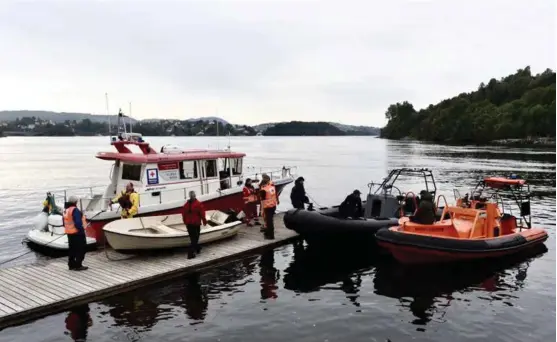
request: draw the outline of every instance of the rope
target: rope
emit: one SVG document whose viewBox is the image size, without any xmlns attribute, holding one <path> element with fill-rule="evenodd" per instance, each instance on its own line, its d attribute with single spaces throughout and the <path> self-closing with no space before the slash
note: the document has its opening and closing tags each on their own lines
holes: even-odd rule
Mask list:
<svg viewBox="0 0 557 342">
<path fill-rule="evenodd" d="M 314 198 L 307 193 L 306 192 L 306 196 L 310 199 L 311 199 L 313 203 L 317 205 L 318 207 L 322 207 L 319 203 L 314 200 Z"/>
<path fill-rule="evenodd" d="M 131 259 L 136 256 L 134 255 L 132 255 L 128 257 L 122 258 L 117 258 L 119 259 L 113 258 L 111 258 L 108 253 L 108 249 L 107 245 L 106 238 L 104 240 L 103 247 L 105 254 L 106 258 L 111 261 L 122 261 Z"/>
<path fill-rule="evenodd" d="M 1 266 L 9 262 L 13 261 L 22 257 L 35 251 L 32 250 L 30 250 L 26 252 L 13 258 L 0 262 L 0 266 Z M 61 238 L 67 235 L 68 234 L 64 234 L 57 237 L 57 238 L 42 246 L 46 247 L 47 246 Z M 30 241 L 26 238 L 22 239 L 22 244 L 27 241 Z M 93 218 L 105 211 L 101 211 L 92 217 Z M 85 230 L 88 228 L 91 223 L 89 222 L 84 229 Z"/>
<path fill-rule="evenodd" d="M 35 251 L 32 250 L 30 250 L 17 256 L 13 258 L 0 262 L 0 266 L 12 261 L 13 261 L 22 257 Z M 56 241 L 62 237 L 66 235 L 65 234 L 60 236 L 46 244 L 43 246 L 47 246 L 52 243 Z M 27 241 L 29 240 L 25 238 L 23 239 L 22 240 L 22 244 Z"/>
</svg>

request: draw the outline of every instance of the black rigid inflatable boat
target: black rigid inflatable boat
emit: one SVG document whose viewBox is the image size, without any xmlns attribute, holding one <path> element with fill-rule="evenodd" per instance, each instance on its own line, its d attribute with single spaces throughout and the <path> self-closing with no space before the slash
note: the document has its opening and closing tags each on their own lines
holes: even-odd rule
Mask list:
<svg viewBox="0 0 557 342">
<path fill-rule="evenodd" d="M 367 218 L 346 219 L 338 217 L 338 208 L 325 208 L 322 210 L 312 211 L 297 209 L 290 210 L 285 214 L 283 219 L 286 227 L 297 232 L 309 243 L 331 243 L 335 244 L 340 243 L 348 243 L 352 244 L 360 242 L 368 243 L 374 240 L 375 233 L 380 229 L 398 225 L 398 218 Z"/>
<path fill-rule="evenodd" d="M 411 192 L 403 193 L 394 184 L 401 177 L 416 177 L 425 182 L 423 189 L 435 196 L 436 188 L 432 171 L 427 169 L 413 169 L 404 168 L 392 170 L 381 184 L 368 183 L 369 192 L 362 204 L 362 217 L 356 218 L 345 218 L 341 216 L 339 210 L 340 206 L 324 207 L 313 210 L 312 205 L 306 210 L 291 209 L 285 214 L 283 219 L 286 227 L 296 232 L 309 243 L 331 244 L 346 244 L 355 245 L 359 243 L 368 244 L 375 241 L 375 234 L 382 228 L 397 226 L 400 217 L 412 215 L 419 206 L 420 197 Z M 444 208 L 440 207 L 437 216 L 441 215 Z"/>
</svg>

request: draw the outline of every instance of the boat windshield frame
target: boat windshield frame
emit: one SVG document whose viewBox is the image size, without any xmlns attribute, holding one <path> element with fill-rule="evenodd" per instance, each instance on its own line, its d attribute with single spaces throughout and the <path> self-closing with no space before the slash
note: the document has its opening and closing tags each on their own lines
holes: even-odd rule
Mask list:
<svg viewBox="0 0 557 342">
<path fill-rule="evenodd" d="M 404 196 L 404 193 L 399 188 L 394 185 L 400 176 L 405 176 L 419 178 L 423 178 L 426 191 L 432 194 L 433 198 L 435 198 L 437 192 L 437 188 L 434 176 L 432 170 L 427 168 L 398 168 L 390 171 L 380 184 L 371 182 L 369 185 L 369 193 L 371 194 L 374 187 L 376 188 L 373 194 L 377 194 L 392 195 L 392 190 L 393 188 L 398 191 L 398 196 Z"/>
<path fill-rule="evenodd" d="M 502 214 L 506 213 L 506 207 L 510 207 L 510 205 L 505 206 L 505 199 L 510 199 L 519 210 L 521 220 L 526 223 L 527 228 L 531 228 L 531 195 L 530 186 L 526 179 L 518 178 L 491 177 L 485 177 L 484 179 L 480 180 L 471 193 L 470 200 L 493 200 L 497 203 L 501 210 Z M 484 193 L 488 195 L 481 197 Z M 509 208 L 508 212 L 513 212 Z"/>
</svg>

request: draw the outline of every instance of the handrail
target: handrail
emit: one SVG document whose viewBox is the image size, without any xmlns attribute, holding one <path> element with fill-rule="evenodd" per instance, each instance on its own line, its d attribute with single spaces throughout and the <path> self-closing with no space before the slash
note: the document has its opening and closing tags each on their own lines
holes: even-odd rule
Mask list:
<svg viewBox="0 0 557 342">
<path fill-rule="evenodd" d="M 152 194 L 154 192 L 159 192 L 159 205 L 163 202 L 162 200 L 163 194 L 168 194 L 172 192 L 180 191 L 184 193 L 184 199 L 187 198 L 187 193 L 193 188 L 197 188 L 201 186 L 205 187 L 214 184 L 220 184 L 223 180 L 227 180 L 230 178 L 228 177 L 224 179 L 212 179 L 203 183 L 203 185 L 197 182 L 192 183 L 190 182 L 185 182 L 183 186 L 171 189 L 165 189 L 153 191 L 144 191 L 138 192 L 139 196 Z M 93 191 L 94 188 L 99 188 L 106 189 L 106 186 L 96 186 L 92 187 L 79 187 L 56 191 L 50 191 L 54 196 L 55 199 L 57 194 L 62 194 L 66 203 L 69 190 L 81 190 L 84 192 L 88 192 L 90 197 L 84 196 L 79 199 L 79 204 L 83 211 L 83 200 L 90 200 L 97 199 L 99 207 L 94 209 L 103 210 L 103 201 L 111 201 L 116 195 L 109 197 L 102 195 L 99 197 L 95 197 Z M 266 173 L 273 179 L 277 179 L 273 175 L 280 173 L 282 179 L 290 177 L 291 179 L 293 177 L 292 170 L 293 167 L 287 168 L 285 167 L 280 170 L 265 171 L 262 173 Z M 109 205 L 107 205 L 106 211 L 118 211 L 120 209 L 119 205 L 115 210 Z M 240 180 L 247 178 L 249 178 L 239 174 Z M 231 183 L 230 188 L 223 190 L 227 190 L 234 187 Z M 250 176 L 256 179 L 257 175 L 255 176 Z M 222 189 L 217 189 L 222 191 Z"/>
<path fill-rule="evenodd" d="M 470 231 L 468 238 L 472 238 L 472 237 L 475 232 L 477 223 L 480 216 L 484 210 L 477 210 L 473 221 L 472 228 Z M 484 230 L 484 234 L 486 233 Z"/>
<path fill-rule="evenodd" d="M 455 226 L 454 225 L 453 215 L 449 212 L 449 206 L 445 196 L 443 195 L 439 195 L 437 199 L 437 203 L 439 203 L 442 196 L 443 200 L 444 198 L 445 205 L 439 221 L 438 222 L 442 221 L 447 213 L 449 213 L 449 216 L 451 221 L 451 225 Z"/>
</svg>

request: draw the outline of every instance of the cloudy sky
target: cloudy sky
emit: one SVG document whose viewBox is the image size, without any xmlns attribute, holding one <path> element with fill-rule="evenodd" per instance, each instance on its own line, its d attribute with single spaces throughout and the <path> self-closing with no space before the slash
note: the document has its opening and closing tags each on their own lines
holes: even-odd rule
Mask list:
<svg viewBox="0 0 557 342">
<path fill-rule="evenodd" d="M 0 110 L 28 109 L 105 113 L 104 93 L 108 93 L 111 110 L 128 109 L 128 102 L 132 102 L 134 118 L 186 118 L 218 114 L 231 122 L 249 124 L 297 119 L 306 121 L 321 120 L 381 126 L 385 124 L 384 113 L 390 103 L 407 100 L 419 108 L 448 97 L 477 88 L 480 82 L 504 76 L 529 64 L 535 73 L 555 66 L 555 0 L 481 0 L 405 1 L 385 0 L 339 1 L 295 0 L 273 1 L 167 1 L 163 0 L 123 1 L 51 1 L 47 0 L 23 1 L 0 0 Z"/>
</svg>

